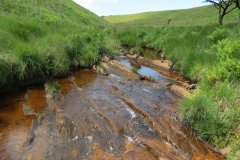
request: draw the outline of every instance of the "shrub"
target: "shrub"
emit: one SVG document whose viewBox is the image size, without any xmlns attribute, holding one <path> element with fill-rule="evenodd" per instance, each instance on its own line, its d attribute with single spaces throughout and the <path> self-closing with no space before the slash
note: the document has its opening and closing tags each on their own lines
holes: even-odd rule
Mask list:
<svg viewBox="0 0 240 160">
<path fill-rule="evenodd" d="M 228 31 L 224 28 L 216 28 L 208 37 L 208 38 L 212 43 L 216 43 L 222 40 L 227 38 L 229 35 Z"/>
<path fill-rule="evenodd" d="M 236 40 L 226 39 L 221 41 L 220 41 L 215 45 L 212 48 L 210 52 L 211 52 L 216 55 L 218 62 L 213 68 L 208 71 L 207 76 L 210 83 L 213 84 L 217 82 L 218 81 L 222 81 L 229 80 L 227 81 L 237 80 L 237 82 L 240 78 L 240 60 L 239 55 L 240 41 Z"/>
<path fill-rule="evenodd" d="M 201 93 L 195 93 L 195 95 L 193 95 L 187 99 L 182 102 L 181 106 L 181 111 L 183 120 L 186 120 L 191 127 L 192 128 L 204 138 L 207 139 L 213 138 L 215 136 L 220 134 L 222 133 L 218 131 L 223 127 L 223 125 L 220 120 L 219 111 L 219 110 L 217 106 L 213 100 L 208 96 L 206 94 L 204 95 Z"/>
</svg>

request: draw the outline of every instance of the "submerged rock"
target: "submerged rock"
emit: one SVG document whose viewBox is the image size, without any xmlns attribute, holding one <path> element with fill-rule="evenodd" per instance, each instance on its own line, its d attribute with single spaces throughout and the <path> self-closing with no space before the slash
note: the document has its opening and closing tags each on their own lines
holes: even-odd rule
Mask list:
<svg viewBox="0 0 240 160">
<path fill-rule="evenodd" d="M 130 55 L 140 55 L 140 53 L 133 48 L 130 50 Z"/>
<path fill-rule="evenodd" d="M 108 69 L 108 65 L 106 63 L 102 62 L 98 65 L 94 65 L 93 68 L 93 69 L 96 73 L 104 75 L 108 75 L 107 71 Z"/>
<path fill-rule="evenodd" d="M 36 115 L 36 114 L 32 108 L 31 107 L 24 104 L 23 107 L 23 112 L 25 116 L 31 116 Z"/>
<path fill-rule="evenodd" d="M 143 81 L 143 80 L 152 82 L 156 81 L 150 76 L 145 76 L 141 75 L 140 74 L 139 79 Z"/>
</svg>

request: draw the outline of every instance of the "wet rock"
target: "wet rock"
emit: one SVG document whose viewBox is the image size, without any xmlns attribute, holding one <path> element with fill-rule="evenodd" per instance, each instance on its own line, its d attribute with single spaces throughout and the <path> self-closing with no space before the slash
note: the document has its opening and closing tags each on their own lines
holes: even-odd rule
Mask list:
<svg viewBox="0 0 240 160">
<path fill-rule="evenodd" d="M 103 56 L 101 60 L 101 62 L 106 63 L 110 61 L 109 57 L 105 56 Z"/>
<path fill-rule="evenodd" d="M 38 122 L 35 120 L 34 120 L 30 128 L 26 141 L 24 144 L 24 148 L 25 147 L 32 145 L 34 141 L 35 137 L 35 133 L 34 132 L 38 126 Z"/>
<path fill-rule="evenodd" d="M 115 67 L 127 73 L 132 73 L 132 72 L 129 68 L 115 60 L 111 60 L 113 61 L 109 61 L 109 63 L 110 65 Z"/>
<path fill-rule="evenodd" d="M 67 139 L 71 140 L 77 137 L 76 130 L 76 128 L 70 119 L 66 117 L 62 117 L 58 119 L 57 122 L 57 127 L 59 131 L 62 135 L 64 137 L 69 138 Z"/>
<path fill-rule="evenodd" d="M 178 107 L 179 97 L 169 91 L 166 85 L 170 87 L 174 86 L 175 82 L 162 82 L 164 86 L 156 86 L 157 83 L 139 82 L 139 75 L 131 72 L 128 68 L 116 61 L 111 61 L 107 64 L 113 63 L 109 69 L 115 70 L 109 77 L 98 75 L 93 78 L 86 78 L 88 74 L 80 74 L 80 77 L 75 76 L 74 80 L 82 89 L 77 88 L 64 97 L 64 102 L 60 106 L 54 99 L 47 96 L 48 108 L 43 110 L 41 114 L 37 114 L 36 127 L 29 135 L 27 145 L 24 149 L 20 148 L 24 153 L 12 159 L 49 159 L 53 160 L 66 159 L 70 160 L 81 159 L 132 159 L 130 160 L 161 159 L 223 159 L 221 155 L 217 158 L 218 154 L 211 150 L 204 143 L 200 143 L 182 123 L 176 118 Z M 82 85 L 86 82 L 93 81 L 89 86 L 80 85 L 77 79 L 80 79 Z M 141 78 L 147 80 L 152 80 L 152 78 L 146 76 Z M 57 114 L 54 114 L 54 109 L 62 111 Z M 136 80 L 131 77 L 136 76 Z M 183 86 L 181 87 L 186 90 Z"/>
<path fill-rule="evenodd" d="M 179 81 L 180 79 L 181 81 L 181 77 L 176 77 L 175 80 Z"/>
<path fill-rule="evenodd" d="M 191 90 L 193 90 L 197 88 L 197 84 L 190 84 L 192 85 L 188 85 L 186 89 Z"/>
<path fill-rule="evenodd" d="M 121 47 L 120 51 L 125 57 L 128 53 L 128 51 L 126 49 L 122 48 Z"/>
<path fill-rule="evenodd" d="M 166 83 L 166 86 L 169 87 L 174 84 L 170 83 Z"/>
<path fill-rule="evenodd" d="M 33 129 L 30 134 L 29 134 L 25 143 L 25 146 L 27 146 L 31 145 L 34 141 L 35 135 Z"/>
<path fill-rule="evenodd" d="M 140 75 L 139 78 L 141 81 L 145 81 L 143 80 L 147 81 L 154 82 L 154 79 L 152 77 L 148 76 L 146 76 Z"/>
<path fill-rule="evenodd" d="M 189 86 L 189 83 L 185 82 L 184 81 L 182 85 L 186 88 L 190 87 Z"/>
<path fill-rule="evenodd" d="M 32 108 L 24 104 L 23 107 L 23 112 L 25 116 L 31 116 L 36 115 L 36 114 Z"/>
<path fill-rule="evenodd" d="M 160 57 L 161 60 L 165 60 L 166 58 L 165 54 L 163 52 L 162 54 L 161 52 Z"/>
<path fill-rule="evenodd" d="M 54 90 L 50 89 L 47 83 L 43 86 L 45 86 L 46 94 L 47 92 L 46 97 L 47 99 L 52 100 L 56 102 L 63 103 L 64 100 L 62 92 L 60 88 L 56 90 Z"/>
<path fill-rule="evenodd" d="M 101 63 L 100 66 L 105 72 L 107 71 L 108 67 L 107 63 Z M 108 62 L 108 61 L 107 60 L 107 62 Z"/>
<path fill-rule="evenodd" d="M 140 55 L 140 53 L 133 48 L 130 50 L 130 55 Z"/>
<path fill-rule="evenodd" d="M 140 56 L 135 54 L 133 55 L 128 55 L 130 54 L 126 55 L 126 57 L 131 59 L 136 60 L 139 58 L 143 58 Z"/>
<path fill-rule="evenodd" d="M 108 65 L 107 64 L 102 62 L 103 63 L 101 63 L 98 65 L 94 65 L 93 68 L 94 71 L 99 74 L 108 75 L 107 71 L 108 69 Z"/>
<path fill-rule="evenodd" d="M 172 92 L 176 93 L 181 96 L 183 97 L 187 97 L 189 94 L 189 92 L 185 87 L 173 84 L 174 85 L 170 85 L 169 87 Z"/>
<path fill-rule="evenodd" d="M 225 155 L 231 152 L 231 148 L 230 147 L 226 147 L 222 149 L 220 149 L 220 152 L 224 155 Z"/>
<path fill-rule="evenodd" d="M 143 147 L 139 145 L 138 145 L 133 142 L 127 140 L 123 143 L 125 143 L 125 149 L 126 151 L 124 153 L 124 158 L 122 159 L 129 160 L 135 159 L 140 160 L 155 160 L 159 158 L 153 153 L 149 150 L 147 150 Z"/>
</svg>

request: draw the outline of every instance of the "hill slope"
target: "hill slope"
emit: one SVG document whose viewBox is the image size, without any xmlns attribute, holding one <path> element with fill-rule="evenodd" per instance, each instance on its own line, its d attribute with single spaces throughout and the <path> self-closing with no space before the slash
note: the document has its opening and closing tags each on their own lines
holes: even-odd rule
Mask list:
<svg viewBox="0 0 240 160">
<path fill-rule="evenodd" d="M 204 7 L 200 7 L 189 9 L 178 10 L 166 11 L 162 11 L 150 12 L 135 14 L 128 15 L 124 15 L 108 16 L 104 19 L 111 23 L 120 25 L 124 26 L 128 25 L 133 26 L 169 26 L 193 26 L 204 25 L 217 24 L 218 22 L 218 11 L 212 6 L 202 6 Z M 227 15 L 224 22 L 227 23 L 237 22 L 238 20 L 238 12 L 237 10 L 231 13 L 232 14 Z"/>
<path fill-rule="evenodd" d="M 61 76 L 69 72 L 70 67 L 89 67 L 98 62 L 103 52 L 106 54 L 110 54 L 114 53 L 113 49 L 115 44 L 113 40 L 111 29 L 107 29 L 108 23 L 99 17 L 70 0 L 14 0 L 1 0 L 0 5 L 0 83 L 0 87 L 6 85 L 9 81 L 22 82 L 34 81 L 34 79 L 39 79 L 55 76 Z M 110 41 L 113 43 L 108 43 Z"/>
<path fill-rule="evenodd" d="M 56 0 L 58 1 L 50 0 L 43 0 L 45 1 L 37 0 L 1 0 L 0 4 L 0 8 L 1 14 L 15 15 L 23 17 L 27 17 L 31 18 L 45 22 L 51 23 L 52 22 L 62 22 L 80 24 L 86 24 L 90 25 L 93 24 L 98 24 L 104 22 L 98 16 L 82 7 L 78 5 L 74 2 L 70 0 Z"/>
</svg>

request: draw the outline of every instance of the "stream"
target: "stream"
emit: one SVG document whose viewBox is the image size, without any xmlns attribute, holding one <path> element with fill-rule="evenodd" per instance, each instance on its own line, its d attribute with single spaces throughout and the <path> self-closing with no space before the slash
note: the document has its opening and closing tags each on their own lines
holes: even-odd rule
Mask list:
<svg viewBox="0 0 240 160">
<path fill-rule="evenodd" d="M 24 90 L 19 91 L 6 95 L 0 97 L 0 160 L 12 160 L 25 159 L 42 160 L 46 159 L 57 160 L 62 159 L 73 160 L 77 159 L 96 160 L 113 160 L 117 159 L 132 160 L 156 160 L 160 159 L 173 160 L 206 160 L 220 160 L 225 158 L 207 143 L 196 138 L 194 134 L 179 121 L 178 114 L 178 108 L 181 97 L 172 92 L 168 89 L 167 84 L 174 82 L 170 79 L 172 74 L 164 75 L 158 69 L 154 69 L 129 60 L 123 57 L 119 57 L 118 61 L 122 64 L 131 69 L 135 69 L 137 73 L 146 76 L 150 76 L 156 80 L 155 82 L 142 81 L 138 79 L 136 74 L 125 72 L 114 65 L 110 65 L 108 76 L 97 74 L 91 70 L 85 69 L 80 70 L 73 73 L 68 77 L 55 79 L 60 85 L 62 94 L 54 100 L 48 97 L 43 85 L 39 85 L 31 86 Z"/>
</svg>

